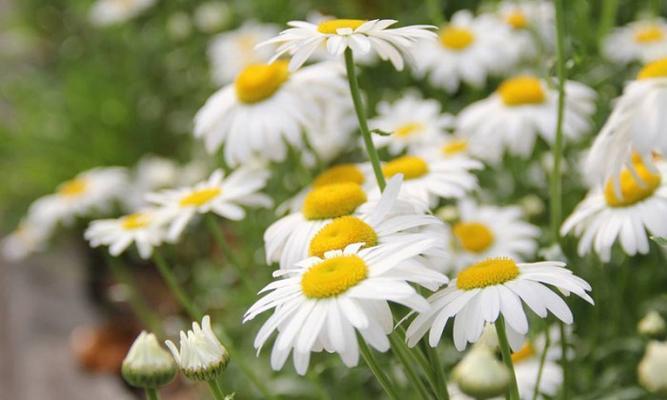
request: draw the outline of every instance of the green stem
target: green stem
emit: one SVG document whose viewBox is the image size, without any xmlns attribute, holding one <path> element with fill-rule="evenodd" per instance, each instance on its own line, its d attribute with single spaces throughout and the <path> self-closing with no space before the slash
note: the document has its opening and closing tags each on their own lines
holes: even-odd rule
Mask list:
<svg viewBox="0 0 667 400">
<path fill-rule="evenodd" d="M 192 320 L 200 321 L 203 315 L 202 313 L 189 297 L 181 286 L 165 260 L 159 252 L 155 251 L 153 255 L 153 259 L 160 273 L 172 292 L 191 318 Z"/>
<path fill-rule="evenodd" d="M 600 24 L 598 30 L 598 43 L 601 43 L 604 38 L 611 27 L 615 26 L 615 23 L 619 0 L 603 0 L 601 13 L 600 20 Z"/>
<path fill-rule="evenodd" d="M 550 345 L 550 340 L 549 329 L 547 326 L 545 333 L 546 336 L 543 350 L 541 356 L 540 354 L 540 359 L 536 381 L 533 392 L 532 399 L 537 400 L 539 395 L 540 385 L 543 373 L 543 369 L 545 364 L 547 352 Z"/>
<path fill-rule="evenodd" d="M 567 337 L 565 329 L 565 324 L 559 320 L 560 337 L 561 347 L 561 361 L 563 372 L 562 397 L 564 399 L 568 399 L 569 395 L 567 383 L 569 382 L 570 373 L 571 373 L 567 355 L 568 346 Z"/>
<path fill-rule="evenodd" d="M 145 388 L 146 399 L 149 400 L 159 400 L 159 396 L 156 388 Z"/>
<path fill-rule="evenodd" d="M 520 400 L 516 377 L 513 365 L 509 343 L 507 338 L 504 318 L 500 315 L 495 324 L 503 361 L 510 373 L 510 386 L 508 390 L 508 400 Z"/>
<path fill-rule="evenodd" d="M 403 341 L 397 335 L 392 333 L 389 336 L 393 353 L 398 357 L 404 368 L 407 377 L 417 390 L 420 397 L 424 400 L 428 400 L 430 397 L 427 390 L 420 377 L 415 370 L 413 364 L 415 361 L 411 356 L 409 350 Z"/>
<path fill-rule="evenodd" d="M 215 399 L 216 400 L 222 400 L 226 399 L 222 391 L 218 382 L 214 379 L 207 381 L 209 387 L 212 394 Z"/>
<path fill-rule="evenodd" d="M 387 395 L 392 400 L 398 400 L 400 399 L 393 384 L 384 372 L 379 366 L 368 346 L 362 338 L 358 341 L 361 354 L 364 360 Z"/>
<path fill-rule="evenodd" d="M 430 18 L 433 23 L 434 24 L 439 27 L 443 24 L 444 20 L 443 19 L 441 5 L 439 0 L 426 0 L 426 4 Z"/>
<path fill-rule="evenodd" d="M 243 265 L 237 257 L 233 249 L 229 245 L 220 226 L 213 215 L 206 215 L 206 222 L 208 227 L 229 263 L 233 265 L 236 270 L 240 280 L 245 289 L 253 294 L 257 292 L 249 282 L 247 278 L 247 272 L 243 270 Z"/>
<path fill-rule="evenodd" d="M 446 383 L 446 378 L 444 368 L 440 362 L 436 349 L 424 342 L 425 346 L 424 347 L 432 368 L 435 384 L 435 388 L 436 398 L 439 400 L 449 400 L 449 395 Z"/>
<path fill-rule="evenodd" d="M 386 185 L 385 178 L 383 174 L 378 154 L 373 142 L 370 132 L 368 128 L 367 121 L 356 74 L 353 55 L 351 49 L 347 48 L 344 53 L 345 57 L 345 62 L 350 90 L 360 129 L 365 146 L 380 190 L 383 191 Z"/>
</svg>

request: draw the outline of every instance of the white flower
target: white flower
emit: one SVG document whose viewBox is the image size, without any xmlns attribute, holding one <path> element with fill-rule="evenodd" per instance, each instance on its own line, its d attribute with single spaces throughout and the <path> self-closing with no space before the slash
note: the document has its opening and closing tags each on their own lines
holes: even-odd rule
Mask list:
<svg viewBox="0 0 667 400">
<path fill-rule="evenodd" d="M 136 244 L 140 256 L 145 259 L 149 258 L 152 254 L 153 248 L 158 246 L 166 239 L 165 218 L 164 212 L 158 209 L 146 209 L 115 219 L 105 219 L 92 221 L 85 233 L 84 237 L 90 242 L 91 247 L 97 247 L 101 245 L 109 246 L 109 253 L 113 256 L 117 256 L 124 252 L 132 243 Z"/>
<path fill-rule="evenodd" d="M 195 118 L 194 135 L 203 139 L 207 150 L 214 153 L 224 143 L 224 158 L 229 165 L 236 166 L 258 157 L 265 160 L 278 161 L 284 160 L 287 154 L 288 144 L 299 149 L 303 147 L 303 132 L 317 127 L 323 117 L 323 108 L 334 103 L 341 102 L 340 97 L 349 96 L 347 86 L 343 78 L 343 70 L 340 65 L 326 64 L 313 65 L 291 74 L 287 70 L 286 61 L 277 61 L 272 64 L 254 64 L 247 67 L 238 75 L 234 83 L 224 87 L 214 94 L 198 112 Z"/>
<path fill-rule="evenodd" d="M 199 4 L 194 11 L 193 19 L 196 27 L 201 31 L 207 33 L 212 33 L 221 29 L 229 22 L 232 17 L 232 13 L 228 3 L 214 0 Z"/>
<path fill-rule="evenodd" d="M 493 16 L 485 15 L 475 18 L 468 10 L 461 10 L 454 14 L 450 22 L 439 29 L 439 41 L 421 41 L 414 49 L 414 71 L 419 78 L 426 74 L 432 86 L 444 89 L 450 93 L 457 91 L 462 81 L 474 87 L 482 87 L 488 75 L 492 74 L 496 75 L 501 74 L 516 63 L 519 53 L 510 35 L 509 28 Z"/>
<path fill-rule="evenodd" d="M 155 388 L 169 383 L 175 376 L 177 369 L 173 359 L 170 354 L 159 345 L 156 336 L 153 334 L 142 331 L 132 344 L 122 364 L 122 375 L 125 380 L 133 386 Z"/>
<path fill-rule="evenodd" d="M 558 95 L 556 90 L 549 87 L 545 81 L 529 75 L 523 75 L 506 80 L 498 87 L 497 91 L 487 98 L 472 104 L 462 111 L 457 121 L 457 130 L 475 141 L 483 142 L 489 147 L 506 149 L 512 154 L 526 158 L 532 154 L 538 134 L 550 145 L 554 142 L 556 134 L 556 124 L 558 105 Z M 565 111 L 563 125 L 563 132 L 566 139 L 577 140 L 590 129 L 590 117 L 594 111 L 595 91 L 580 83 L 568 81 L 566 85 Z"/>
<path fill-rule="evenodd" d="M 274 331 L 278 332 L 271 356 L 272 369 L 282 368 L 293 349 L 293 360 L 296 371 L 303 376 L 307 370 L 311 352 L 337 352 L 347 367 L 357 366 L 359 353 L 356 331 L 371 347 L 383 352 L 389 349 L 388 334 L 393 330 L 393 318 L 388 302 L 398 303 L 417 311 L 427 311 L 428 304 L 409 283 L 422 273 L 434 274 L 431 270 L 412 261 L 409 271 L 397 272 L 397 267 L 431 247 L 433 242 L 421 240 L 384 245 L 363 249 L 361 243 L 351 245 L 342 250 L 327 252 L 323 258 L 311 257 L 296 264 L 293 268 L 276 271 L 273 275 L 284 277 L 267 285 L 261 292 L 270 292 L 254 304 L 243 317 L 245 322 L 270 309 L 275 309 L 274 313 L 264 324 L 256 336 L 254 345 L 259 351 Z M 447 278 L 436 273 L 438 283 L 445 283 Z"/>
<path fill-rule="evenodd" d="M 537 240 L 540 235 L 540 231 L 538 227 L 524 221 L 521 209 L 514 206 L 500 207 L 488 205 L 479 205 L 471 200 L 464 200 L 459 203 L 460 217 L 458 221 L 452 225 L 447 240 L 451 245 L 451 260 L 457 270 L 486 258 L 492 257 L 507 256 L 519 261 L 534 255 L 538 245 Z"/>
<path fill-rule="evenodd" d="M 399 21 L 393 20 L 379 20 L 335 19 L 324 21 L 316 25 L 305 21 L 290 21 L 288 24 L 291 28 L 285 30 L 276 37 L 259 45 L 279 44 L 274 60 L 285 54 L 290 55 L 289 70 L 294 71 L 310 58 L 312 54 L 324 45 L 331 55 L 340 57 L 348 47 L 355 53 L 364 54 L 374 52 L 383 60 L 390 60 L 397 70 L 402 70 L 404 65 L 404 56 L 409 48 L 413 46 L 418 41 L 435 38 L 435 34 L 428 29 L 436 28 L 428 25 L 415 25 L 398 28 L 388 28 Z"/>
<path fill-rule="evenodd" d="M 667 115 L 664 111 L 667 107 L 667 58 L 646 65 L 639 73 L 637 80 L 631 82 L 625 88 L 623 94 L 615 105 L 612 112 L 596 139 L 587 158 L 585 172 L 592 181 L 601 182 L 612 176 L 617 176 L 624 164 L 631 165 L 631 153 L 636 152 L 646 158 L 650 158 L 652 151 L 658 151 L 667 155 L 667 137 L 664 133 L 664 128 L 667 124 Z"/>
<path fill-rule="evenodd" d="M 250 65 L 269 62 L 275 50 L 270 46 L 254 49 L 257 44 L 270 38 L 277 34 L 278 28 L 271 24 L 262 24 L 255 21 L 247 21 L 235 30 L 219 34 L 212 38 L 208 47 L 208 54 L 211 64 L 212 74 L 215 82 L 221 86 L 232 81 L 242 70 Z"/>
<path fill-rule="evenodd" d="M 523 57 L 533 57 L 537 54 L 537 50 L 539 45 L 536 40 L 542 41 L 542 46 L 547 46 L 551 45 L 555 36 L 555 10 L 552 2 L 540 0 L 512 1 L 504 0 L 499 6 L 499 15 L 502 20 L 510 29 L 510 34 Z"/>
<path fill-rule="evenodd" d="M 649 253 L 649 240 L 646 231 L 655 236 L 662 237 L 667 235 L 667 221 L 664 217 L 667 213 L 667 183 L 664 178 L 667 173 L 667 163 L 658 160 L 654 166 L 647 164 L 635 155 L 631 170 L 625 167 L 617 177 L 608 180 L 604 188 L 597 187 L 591 190 L 562 225 L 561 234 L 572 232 L 579 238 L 578 253 L 583 256 L 593 250 L 606 262 L 610 260 L 612 246 L 618 239 L 624 251 L 629 255 Z"/>
<path fill-rule="evenodd" d="M 667 324 L 660 314 L 654 310 L 650 310 L 639 322 L 637 328 L 638 333 L 645 336 L 654 337 L 660 336 L 664 334 L 667 328 Z"/>
<path fill-rule="evenodd" d="M 24 259 L 32 254 L 43 250 L 46 246 L 49 238 L 52 232 L 50 227 L 39 224 L 33 223 L 26 219 L 24 219 L 15 230 L 0 240 L 0 252 L 4 258 L 10 261 L 19 261 Z"/>
<path fill-rule="evenodd" d="M 665 375 L 665 371 L 667 367 L 667 342 L 651 341 L 647 346 L 645 354 L 638 366 L 639 381 L 642 386 L 652 393 L 660 395 L 667 395 L 667 379 Z"/>
<path fill-rule="evenodd" d="M 186 332 L 180 331 L 180 351 L 172 341 L 168 340 L 165 342 L 184 375 L 190 379 L 207 381 L 215 378 L 220 375 L 225 368 L 230 358 L 227 351 L 217 338 L 211 328 L 210 317 L 207 315 L 202 318 L 201 328 L 197 322 L 192 322 L 192 329 Z"/>
<path fill-rule="evenodd" d="M 546 318 L 549 311 L 566 324 L 573 323 L 573 315 L 565 302 L 546 285 L 554 286 L 566 295 L 573 293 L 592 304 L 593 300 L 586 292 L 591 290 L 590 285 L 567 269 L 564 263 L 548 261 L 533 263 L 517 263 L 505 257 L 487 259 L 460 271 L 455 279 L 451 281 L 448 287 L 437 292 L 429 298 L 430 310 L 418 315 L 407 330 L 408 345 L 413 346 L 430 330 L 429 343 L 432 347 L 437 346 L 448 321 L 454 318 L 453 329 L 454 344 L 459 351 L 464 350 L 468 342 L 475 343 L 480 337 L 486 323 L 494 323 L 501 315 L 506 322 L 506 330 L 512 349 L 519 349 L 528 330 L 528 320 L 522 305 L 523 301 L 539 318 Z"/>
<path fill-rule="evenodd" d="M 158 0 L 97 0 L 90 10 L 89 17 L 92 24 L 99 26 L 105 26 L 120 23 L 126 21 L 135 17 L 154 5 Z"/>
<path fill-rule="evenodd" d="M 453 126 L 453 116 L 446 114 L 442 114 L 440 103 L 434 100 L 424 99 L 414 93 L 408 93 L 392 104 L 387 102 L 380 102 L 377 107 L 378 115 L 369 121 L 369 128 L 378 129 L 391 134 L 389 136 L 373 135 L 373 141 L 377 147 L 388 147 L 390 153 L 396 155 L 407 148 L 414 150 L 432 144 L 444 136 L 445 130 Z"/>
<path fill-rule="evenodd" d="M 667 24 L 664 19 L 660 18 L 635 21 L 625 26 L 617 28 L 605 38 L 603 45 L 603 52 L 606 57 L 613 61 L 621 63 L 629 63 L 634 61 L 649 62 L 662 58 L 667 57 Z"/>
<path fill-rule="evenodd" d="M 233 172 L 225 178 L 223 170 L 215 170 L 208 179 L 193 186 L 153 193 L 147 196 L 148 201 L 161 208 L 169 224 L 167 239 L 176 240 L 192 218 L 199 214 L 204 214 L 212 212 L 222 217 L 232 220 L 242 220 L 246 214 L 242 206 L 269 207 L 273 204 L 269 197 L 258 192 L 264 187 L 269 176 L 268 170 L 250 168 L 240 168 Z"/>
</svg>

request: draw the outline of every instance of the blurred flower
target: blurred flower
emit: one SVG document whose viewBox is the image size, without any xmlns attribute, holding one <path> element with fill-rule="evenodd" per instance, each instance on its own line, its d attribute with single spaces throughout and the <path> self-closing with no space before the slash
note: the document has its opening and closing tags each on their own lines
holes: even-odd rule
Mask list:
<svg viewBox="0 0 667 400">
<path fill-rule="evenodd" d="M 555 12 L 553 3 L 548 1 L 538 0 L 514 1 L 504 0 L 499 6 L 499 15 L 501 19 L 510 29 L 510 36 L 513 38 L 515 45 L 519 50 L 522 57 L 534 57 L 537 52 L 537 45 L 536 40 L 542 41 L 542 46 L 551 45 L 555 37 Z"/>
<path fill-rule="evenodd" d="M 548 261 L 535 263 L 517 263 L 509 257 L 497 257 L 484 260 L 460 271 L 455 279 L 451 281 L 448 287 L 437 292 L 429 298 L 430 310 L 419 314 L 411 324 L 406 333 L 409 345 L 413 346 L 430 330 L 429 343 L 433 348 L 439 343 L 444 329 L 450 318 L 454 319 L 453 337 L 455 346 L 459 351 L 464 350 L 468 342 L 473 343 L 478 341 L 486 323 L 493 323 L 502 315 L 506 322 L 506 330 L 511 347 L 515 351 L 519 349 L 528 331 L 528 321 L 522 305 L 522 300 L 539 318 L 546 318 L 549 311 L 566 324 L 573 323 L 573 316 L 566 303 L 546 285 L 554 286 L 567 295 L 573 293 L 592 304 L 593 300 L 586 292 L 591 290 L 590 285 L 567 269 L 564 263 Z"/>
<path fill-rule="evenodd" d="M 124 22 L 137 16 L 157 3 L 157 0 L 97 0 L 90 10 L 89 17 L 92 24 L 99 26 L 106 26 Z"/>
<path fill-rule="evenodd" d="M 397 155 L 407 148 L 413 151 L 421 147 L 430 145 L 442 137 L 446 129 L 452 127 L 454 123 L 453 115 L 442 114 L 440 103 L 430 99 L 422 99 L 417 93 L 409 92 L 392 104 L 387 102 L 380 102 L 377 107 L 378 116 L 368 121 L 370 129 L 378 129 L 389 134 L 388 136 L 374 135 L 373 140 L 377 147 L 388 147 L 390 154 Z"/>
<path fill-rule="evenodd" d="M 667 342 L 651 341 L 647 346 L 645 354 L 638 366 L 639 383 L 650 392 L 659 395 L 667 395 L 667 374 L 665 374 L 667 367 Z"/>
<path fill-rule="evenodd" d="M 44 226 L 39 224 L 34 224 L 29 221 L 24 219 L 15 230 L 0 241 L 0 252 L 5 259 L 11 261 L 19 261 L 24 259 L 34 253 L 44 250 L 51 235 L 51 230 L 48 226 Z"/>
<path fill-rule="evenodd" d="M 439 29 L 439 41 L 421 41 L 414 49 L 414 73 L 420 77 L 426 75 L 433 86 L 444 89 L 449 93 L 457 92 L 462 81 L 470 85 L 478 88 L 483 86 L 488 74 L 501 74 L 517 62 L 518 52 L 510 36 L 509 28 L 492 16 L 486 15 L 475 18 L 469 10 L 460 10 L 453 15 L 450 22 Z"/>
<path fill-rule="evenodd" d="M 476 399 L 487 399 L 495 397 L 505 393 L 509 387 L 510 381 L 510 373 L 506 366 L 496 358 L 490 349 L 484 346 L 474 346 L 453 369 L 453 378 L 462 392 Z"/>
<path fill-rule="evenodd" d="M 523 212 L 526 216 L 533 217 L 539 215 L 543 213 L 545 209 L 545 205 L 543 200 L 539 196 L 532 194 L 530 194 L 523 197 L 519 200 L 519 204 Z"/>
<path fill-rule="evenodd" d="M 374 52 L 383 60 L 389 60 L 397 70 L 402 70 L 404 66 L 403 58 L 408 49 L 418 41 L 435 38 L 434 33 L 428 30 L 435 27 L 427 25 L 414 25 L 388 29 L 398 21 L 390 20 L 333 19 L 324 21 L 316 25 L 305 21 L 291 21 L 287 24 L 292 28 L 283 31 L 276 37 L 264 42 L 259 46 L 279 44 L 274 60 L 286 54 L 290 56 L 289 68 L 291 72 L 297 69 L 312 56 L 314 52 L 325 44 L 328 52 L 333 55 L 340 57 L 348 47 L 359 54 Z"/>
<path fill-rule="evenodd" d="M 458 220 L 460 217 L 459 207 L 452 205 L 446 205 L 436 210 L 435 215 L 443 221 L 451 224 Z"/>
<path fill-rule="evenodd" d="M 526 158 L 532 154 L 537 136 L 541 136 L 548 144 L 553 144 L 556 134 L 556 121 L 558 109 L 558 95 L 556 90 L 549 88 L 546 82 L 531 75 L 522 75 L 504 81 L 494 94 L 483 100 L 471 104 L 461 112 L 457 121 L 457 130 L 475 141 L 485 142 L 487 146 L 508 150 L 512 154 Z M 590 118 L 595 109 L 595 91 L 578 82 L 568 81 L 566 85 L 566 98 L 563 131 L 565 137 L 571 140 L 577 140 L 590 129 Z M 492 163 L 498 160 L 487 160 Z"/>
<path fill-rule="evenodd" d="M 611 60 L 620 63 L 628 63 L 636 61 L 645 62 L 650 62 L 667 56 L 667 24 L 664 19 L 660 18 L 650 19 L 635 21 L 625 26 L 617 28 L 605 38 L 603 45 L 603 52 L 606 57 Z"/>
<path fill-rule="evenodd" d="M 213 172 L 207 180 L 190 187 L 166 190 L 148 195 L 146 199 L 160 208 L 169 225 L 167 237 L 170 240 L 176 240 L 180 235 L 192 218 L 199 214 L 204 214 L 212 212 L 222 217 L 233 220 L 242 220 L 246 214 L 242 206 L 269 207 L 273 204 L 269 197 L 259 192 L 264 187 L 269 176 L 268 170 L 249 168 L 238 168 L 225 178 L 224 172 L 219 169 Z"/>
<path fill-rule="evenodd" d="M 606 262 L 610 261 L 612 245 L 618 240 L 627 255 L 644 254 L 649 253 L 649 240 L 646 233 L 647 229 L 651 235 L 661 237 L 667 235 L 667 221 L 663 218 L 667 210 L 667 182 L 664 178 L 667 173 L 667 162 L 657 160 L 654 165 L 645 162 L 638 156 L 633 157 L 632 170 L 624 167 L 617 178 L 610 178 L 604 188 L 593 188 L 561 226 L 561 234 L 565 235 L 571 232 L 579 238 L 578 255 L 584 255 L 593 250 L 599 255 L 602 261 Z"/>
<path fill-rule="evenodd" d="M 519 351 L 512 353 L 512 359 L 520 397 L 523 400 L 532 400 L 539 371 L 540 366 L 541 352 L 544 348 L 544 339 L 541 335 L 540 341 L 532 342 L 527 342 Z M 556 344 L 554 340 L 551 347 L 547 352 L 542 371 L 538 393 L 552 397 L 558 393 L 563 381 L 563 371 L 561 365 L 559 364 L 560 356 L 550 350 Z M 544 398 L 542 395 L 537 398 Z"/>
<path fill-rule="evenodd" d="M 211 1 L 200 4 L 195 10 L 193 18 L 196 27 L 201 31 L 205 33 L 212 33 L 220 30 L 231 20 L 231 11 L 228 4 L 223 1 Z"/>
<path fill-rule="evenodd" d="M 202 318 L 201 328 L 197 322 L 192 322 L 192 329 L 186 332 L 180 331 L 180 351 L 170 339 L 165 342 L 184 375 L 192 380 L 207 381 L 214 379 L 220 376 L 225 369 L 229 361 L 230 357 L 227 351 L 217 338 L 211 328 L 210 317 L 207 315 Z"/>
<path fill-rule="evenodd" d="M 188 14 L 184 12 L 176 12 L 169 16 L 167 23 L 167 32 L 175 39 L 183 39 L 187 37 L 191 34 L 192 30 L 192 23 Z"/>
<path fill-rule="evenodd" d="M 308 142 L 307 147 L 303 149 L 303 154 L 310 153 L 319 162 L 329 162 L 333 160 L 346 150 L 354 146 L 354 140 L 352 136 L 358 127 L 356 115 L 353 109 L 353 104 L 350 96 L 331 96 L 327 98 L 322 97 L 317 99 L 318 105 L 321 111 L 321 118 L 309 129 L 304 133 Z"/>
<path fill-rule="evenodd" d="M 393 318 L 388 302 L 394 302 L 418 311 L 426 311 L 429 305 L 408 282 L 415 282 L 415 277 L 425 274 L 434 275 L 432 271 L 414 261 L 414 257 L 430 248 L 434 243 L 429 240 L 414 240 L 362 249 L 363 244 L 359 243 L 347 246 L 344 250 L 328 251 L 323 258 L 311 257 L 296 264 L 292 268 L 278 271 L 273 275 L 284 277 L 267 285 L 261 292 L 270 292 L 254 304 L 245 314 L 244 322 L 251 320 L 264 311 L 275 309 L 274 313 L 264 324 L 257 335 L 254 345 L 259 351 L 275 330 L 279 331 L 271 356 L 272 369 L 281 369 L 292 351 L 295 370 L 302 375 L 306 373 L 310 358 L 310 353 L 324 351 L 338 353 L 346 366 L 351 367 L 358 365 L 359 351 L 355 329 L 367 343 L 378 351 L 385 352 L 390 347 L 387 335 L 393 330 Z M 398 270 L 399 266 L 410 259 L 409 271 Z M 434 278 L 441 284 L 447 281 L 446 277 L 435 273 Z"/>
<path fill-rule="evenodd" d="M 122 364 L 122 377 L 131 385 L 137 387 L 150 388 L 154 388 L 165 385 L 171 381 L 176 375 L 177 369 L 173 359 L 167 351 L 160 347 L 154 334 L 142 331 L 130 348 Z"/>
<path fill-rule="evenodd" d="M 274 53 L 275 48 L 267 46 L 255 49 L 257 44 L 276 35 L 278 31 L 277 26 L 270 24 L 262 24 L 252 20 L 245 22 L 235 30 L 219 34 L 212 38 L 208 47 L 208 54 L 211 64 L 213 79 L 218 85 L 224 85 L 232 81 L 242 70 L 251 65 L 265 63 L 269 61 Z"/>
<path fill-rule="evenodd" d="M 639 334 L 651 337 L 658 337 L 664 335 L 667 329 L 667 326 L 664 319 L 662 317 L 657 311 L 651 310 L 639 321 L 637 329 Z"/>
</svg>

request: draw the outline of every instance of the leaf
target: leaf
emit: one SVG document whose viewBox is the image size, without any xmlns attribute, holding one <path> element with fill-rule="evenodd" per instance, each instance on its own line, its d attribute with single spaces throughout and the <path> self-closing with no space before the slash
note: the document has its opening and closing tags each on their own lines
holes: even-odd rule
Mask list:
<svg viewBox="0 0 667 400">
<path fill-rule="evenodd" d="M 667 237 L 659 237 L 651 236 L 652 241 L 653 240 L 661 246 L 667 247 Z"/>
</svg>

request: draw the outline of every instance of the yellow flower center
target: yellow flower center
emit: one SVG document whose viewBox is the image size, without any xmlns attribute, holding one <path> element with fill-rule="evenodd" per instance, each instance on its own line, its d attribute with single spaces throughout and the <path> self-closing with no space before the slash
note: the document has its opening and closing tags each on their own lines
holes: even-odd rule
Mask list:
<svg viewBox="0 0 667 400">
<path fill-rule="evenodd" d="M 649 25 L 651 26 L 646 26 L 639 29 L 635 32 L 634 37 L 635 42 L 642 44 L 652 43 L 662 41 L 664 38 L 664 33 L 660 26 L 656 25 Z"/>
<path fill-rule="evenodd" d="M 459 272 L 457 276 L 457 288 L 464 290 L 469 290 L 477 288 L 484 288 L 490 286 L 503 284 L 514 279 L 519 275 L 520 271 L 517 265 L 512 259 L 504 257 L 498 257 L 496 258 L 488 258 Z"/>
<path fill-rule="evenodd" d="M 347 182 L 331 184 L 316 188 L 309 192 L 304 200 L 302 211 L 303 215 L 309 220 L 314 220 L 335 218 L 351 214 L 362 204 L 366 201 L 367 197 L 361 186 L 355 183 Z"/>
<path fill-rule="evenodd" d="M 126 230 L 133 230 L 142 228 L 146 226 L 150 223 L 150 218 L 148 215 L 140 213 L 134 213 L 121 218 L 121 227 Z"/>
<path fill-rule="evenodd" d="M 667 77 L 667 57 L 659 60 L 652 62 L 643 67 L 640 71 L 638 75 L 639 80 L 655 78 L 663 78 Z"/>
<path fill-rule="evenodd" d="M 610 178 L 606 184 L 604 189 L 604 193 L 607 204 L 612 207 L 626 207 L 637 203 L 651 196 L 661 184 L 661 176 L 653 172 L 643 163 L 639 157 L 633 156 L 633 166 L 639 179 L 639 181 L 629 169 L 623 168 L 618 178 L 621 197 L 617 198 L 615 182 Z"/>
<path fill-rule="evenodd" d="M 237 97 L 241 102 L 250 104 L 260 102 L 272 96 L 289 77 L 288 66 L 287 61 L 279 60 L 271 64 L 256 64 L 250 65 L 240 72 L 235 81 L 235 88 Z"/>
<path fill-rule="evenodd" d="M 76 197 L 83 194 L 86 190 L 88 186 L 87 181 L 83 178 L 75 178 L 65 182 L 60 185 L 57 191 L 59 195 L 67 197 Z"/>
<path fill-rule="evenodd" d="M 510 106 L 518 106 L 530 104 L 540 104 L 544 102 L 546 98 L 545 92 L 539 79 L 531 76 L 518 76 L 504 81 L 498 88 L 498 92 L 505 105 Z"/>
<path fill-rule="evenodd" d="M 507 14 L 505 18 L 505 22 L 512 28 L 517 30 L 526 28 L 528 25 L 528 20 L 525 15 L 521 10 L 515 10 Z"/>
<path fill-rule="evenodd" d="M 320 23 L 317 29 L 320 33 L 327 34 L 337 34 L 338 29 L 347 28 L 355 30 L 363 24 L 367 22 L 367 20 L 355 19 L 332 19 Z"/>
<path fill-rule="evenodd" d="M 453 26 L 448 26 L 441 29 L 439 36 L 440 42 L 443 46 L 451 50 L 460 51 L 465 49 L 474 43 L 475 39 L 474 33 L 470 30 L 466 28 Z"/>
<path fill-rule="evenodd" d="M 453 232 L 460 246 L 467 251 L 475 253 L 479 253 L 485 251 L 494 242 L 494 234 L 486 225 L 476 222 L 459 222 L 453 226 Z"/>
<path fill-rule="evenodd" d="M 451 156 L 465 152 L 468 148 L 468 144 L 467 140 L 463 139 L 455 139 L 443 145 L 441 149 L 442 153 L 446 156 Z"/>
<path fill-rule="evenodd" d="M 355 183 L 360 185 L 364 183 L 365 180 L 363 172 L 354 164 L 341 164 L 332 167 L 320 173 L 313 181 L 312 186 L 316 188 L 330 184 L 348 182 Z"/>
<path fill-rule="evenodd" d="M 197 207 L 202 206 L 221 194 L 222 190 L 216 187 L 211 188 L 206 188 L 194 191 L 180 199 L 179 205 L 182 207 L 189 207 L 193 206 Z"/>
<path fill-rule="evenodd" d="M 531 358 L 536 354 L 535 350 L 532 344 L 527 342 L 521 349 L 516 352 L 512 353 L 511 357 L 513 364 L 517 364 L 521 362 Z"/>
<path fill-rule="evenodd" d="M 395 135 L 402 138 L 410 136 L 414 134 L 422 132 L 425 128 L 424 124 L 417 122 L 412 122 L 399 126 L 394 132 Z"/>
<path fill-rule="evenodd" d="M 421 157 L 405 155 L 386 163 L 383 167 L 383 172 L 386 177 L 391 177 L 397 174 L 402 174 L 405 180 L 415 179 L 427 174 L 429 171 L 428 164 Z"/>
<path fill-rule="evenodd" d="M 348 255 L 327 259 L 317 264 L 304 273 L 301 280 L 302 291 L 307 298 L 318 299 L 333 297 L 343 293 L 368 277 L 368 269 L 364 261 L 359 257 L 355 255 Z"/>
<path fill-rule="evenodd" d="M 315 256 L 322 257 L 327 251 L 334 250 L 343 249 L 348 245 L 355 243 L 364 243 L 366 247 L 374 246 L 377 242 L 377 235 L 373 228 L 361 219 L 353 216 L 344 216 L 336 219 L 321 229 L 313 238 L 310 243 L 309 250 L 310 256 Z"/>
</svg>

